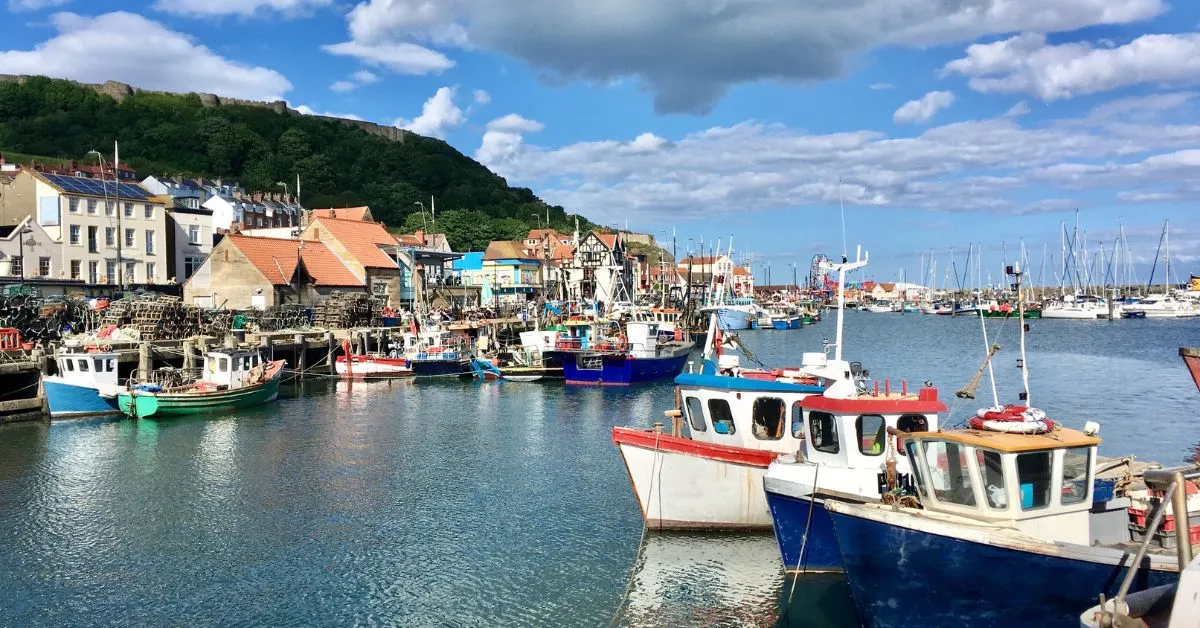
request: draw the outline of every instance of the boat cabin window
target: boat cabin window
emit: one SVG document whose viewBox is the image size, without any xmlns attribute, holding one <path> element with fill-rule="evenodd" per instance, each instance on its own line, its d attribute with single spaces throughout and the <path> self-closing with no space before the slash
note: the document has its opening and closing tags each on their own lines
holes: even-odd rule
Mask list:
<svg viewBox="0 0 1200 628">
<path fill-rule="evenodd" d="M 1067 505 L 1079 503 L 1085 500 L 1088 496 L 1089 483 L 1088 478 L 1091 465 L 1091 447 L 1077 447 L 1064 450 L 1062 464 L 1062 484 L 1060 500 L 1062 505 Z"/>
<path fill-rule="evenodd" d="M 911 439 L 904 441 L 904 446 L 900 448 L 903 451 L 914 461 L 911 467 L 916 480 L 916 484 L 922 497 L 929 497 L 926 486 L 926 482 L 922 473 L 921 465 L 915 462 L 919 457 L 917 442 Z"/>
<path fill-rule="evenodd" d="M 809 415 L 809 437 L 815 450 L 822 452 L 833 454 L 839 453 L 840 449 L 835 416 L 825 412 L 813 411 Z"/>
<path fill-rule="evenodd" d="M 702 432 L 706 431 L 706 426 L 703 414 L 703 404 L 699 398 L 695 397 L 687 397 L 686 402 L 687 414 L 692 431 L 697 432 Z"/>
<path fill-rule="evenodd" d="M 66 366 L 65 370 L 69 372 L 75 372 L 74 364 L 74 360 L 64 360 L 63 363 Z"/>
<path fill-rule="evenodd" d="M 801 438 L 804 432 L 803 425 L 804 425 L 803 418 L 802 405 L 801 401 L 797 401 L 792 404 L 791 427 L 791 431 L 793 438 Z"/>
<path fill-rule="evenodd" d="M 868 456 L 878 456 L 884 452 L 886 441 L 886 423 L 882 415 L 862 415 L 857 418 L 855 423 L 860 452 Z"/>
<path fill-rule="evenodd" d="M 221 357 L 217 359 L 218 368 L 220 372 L 229 372 L 229 358 L 225 357 Z"/>
<path fill-rule="evenodd" d="M 786 406 L 782 399 L 764 397 L 755 399 L 753 406 L 753 432 L 755 437 L 760 440 L 779 440 L 783 437 L 786 420 Z"/>
<path fill-rule="evenodd" d="M 965 448 L 957 443 L 944 441 L 923 441 L 926 462 L 932 475 L 930 479 L 935 499 L 944 503 L 972 507 L 976 507 L 976 501 L 973 482 L 969 472 Z"/>
<path fill-rule="evenodd" d="M 1047 507 L 1050 503 L 1050 497 L 1052 462 L 1052 452 L 1047 451 L 1018 454 L 1016 458 L 1018 481 L 1020 486 L 1021 504 L 1023 510 L 1032 510 Z"/>
<path fill-rule="evenodd" d="M 983 450 L 977 450 L 984 491 L 988 505 L 991 509 L 1004 510 L 1008 508 L 1008 500 L 1001 454 L 995 451 Z"/>
<path fill-rule="evenodd" d="M 723 399 L 709 399 L 708 405 L 710 420 L 716 433 L 724 435 L 734 435 L 736 431 L 730 407 L 727 401 Z"/>
<path fill-rule="evenodd" d="M 898 418 L 896 426 L 899 431 L 907 433 L 920 432 L 924 432 L 928 431 L 929 422 L 926 416 L 915 414 L 905 414 Z M 901 456 L 907 455 L 907 448 L 898 448 Z"/>
<path fill-rule="evenodd" d="M 85 359 L 80 359 L 78 366 L 80 372 L 89 372 L 89 366 L 88 361 L 85 357 Z"/>
</svg>

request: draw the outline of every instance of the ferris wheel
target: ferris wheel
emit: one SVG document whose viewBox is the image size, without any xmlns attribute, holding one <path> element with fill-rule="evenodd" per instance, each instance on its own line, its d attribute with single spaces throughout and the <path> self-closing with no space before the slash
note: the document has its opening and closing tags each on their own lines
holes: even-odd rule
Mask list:
<svg viewBox="0 0 1200 628">
<path fill-rule="evenodd" d="M 812 259 L 810 269 L 809 282 L 808 286 L 810 290 L 824 290 L 826 279 L 826 271 L 825 266 L 829 259 L 825 254 L 817 254 Z"/>
</svg>

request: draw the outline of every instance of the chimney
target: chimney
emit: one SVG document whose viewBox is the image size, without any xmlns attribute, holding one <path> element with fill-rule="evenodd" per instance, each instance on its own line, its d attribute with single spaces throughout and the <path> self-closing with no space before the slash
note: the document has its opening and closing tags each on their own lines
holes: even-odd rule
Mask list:
<svg viewBox="0 0 1200 628">
<path fill-rule="evenodd" d="M 252 198 L 253 202 L 257 203 L 261 203 L 263 196 L 261 192 L 257 192 L 252 195 Z"/>
</svg>

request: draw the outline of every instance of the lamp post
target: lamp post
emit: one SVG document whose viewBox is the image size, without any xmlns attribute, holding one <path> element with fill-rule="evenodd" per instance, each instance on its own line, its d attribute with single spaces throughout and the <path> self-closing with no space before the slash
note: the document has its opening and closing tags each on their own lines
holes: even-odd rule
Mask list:
<svg viewBox="0 0 1200 628">
<path fill-rule="evenodd" d="M 23 225 L 18 234 L 20 266 L 21 264 L 20 273 L 21 284 L 23 284 L 26 274 L 25 270 L 26 266 L 26 261 L 23 250 L 25 243 L 24 236 L 33 232 L 26 222 Z M 34 246 L 38 243 L 31 238 L 30 237 L 29 242 L 30 246 Z"/>
<path fill-rule="evenodd" d="M 423 228 L 426 232 L 428 230 L 428 226 L 424 219 L 424 215 L 425 207 L 422 201 L 415 201 L 413 204 L 420 207 Z"/>
</svg>

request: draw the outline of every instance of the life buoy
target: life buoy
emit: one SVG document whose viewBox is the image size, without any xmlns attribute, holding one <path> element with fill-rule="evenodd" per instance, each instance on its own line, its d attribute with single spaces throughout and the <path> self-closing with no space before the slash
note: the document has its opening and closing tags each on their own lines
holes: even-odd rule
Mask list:
<svg viewBox="0 0 1200 628">
<path fill-rule="evenodd" d="M 969 419 L 968 424 L 972 429 L 1021 434 L 1042 434 L 1055 430 L 1055 423 L 1047 418 L 1045 412 L 1040 409 L 1011 404 L 1009 405 L 979 409 L 975 418 Z"/>
<path fill-rule="evenodd" d="M 995 304 L 991 304 L 989 307 L 989 311 L 994 312 L 996 312 L 998 308 L 997 307 Z"/>
<path fill-rule="evenodd" d="M 628 347 L 628 342 L 627 338 L 624 333 L 622 333 L 617 335 L 616 348 L 619 351 L 625 351 Z"/>
<path fill-rule="evenodd" d="M 1012 307 L 1010 303 L 1006 302 L 1000 305 L 1000 312 L 1007 313 L 1011 312 Z"/>
</svg>

